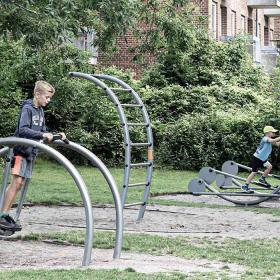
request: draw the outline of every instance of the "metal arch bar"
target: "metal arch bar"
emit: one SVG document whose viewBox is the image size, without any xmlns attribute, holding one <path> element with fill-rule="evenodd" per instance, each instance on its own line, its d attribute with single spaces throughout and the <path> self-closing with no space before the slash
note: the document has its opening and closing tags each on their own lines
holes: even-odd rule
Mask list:
<svg viewBox="0 0 280 280">
<path fill-rule="evenodd" d="M 260 196 L 254 200 L 250 200 L 244 201 L 236 200 L 232 199 L 228 196 L 221 194 L 213 188 L 208 184 L 206 184 L 207 189 L 212 192 L 217 193 L 218 196 L 223 199 L 237 205 L 256 205 L 268 200 L 272 198 L 273 197 L 265 196 Z M 244 178 L 227 173 L 221 171 L 213 168 L 209 168 L 212 170 L 218 174 L 219 174 L 231 177 L 231 178 L 239 180 L 246 181 Z M 275 190 L 271 193 L 274 194 L 279 191 Z M 257 181 L 252 183 L 256 183 L 257 185 Z M 237 181 L 234 181 L 235 185 L 236 184 L 235 182 Z"/>
<path fill-rule="evenodd" d="M 6 138 L 0 138 L 0 144 L 8 146 L 21 145 L 36 147 L 46 153 L 52 157 L 65 167 L 74 180 L 79 190 L 85 207 L 86 221 L 86 233 L 84 254 L 82 264 L 83 266 L 87 266 L 90 264 L 93 239 L 93 219 L 92 208 L 90 198 L 85 184 L 81 176 L 77 170 L 68 159 L 64 157 L 64 156 L 54 149 L 46 145 L 36 141 L 22 138 L 12 137 Z"/>
<path fill-rule="evenodd" d="M 251 193 L 253 194 L 245 193 L 236 193 L 228 192 L 230 193 L 225 192 L 221 193 L 209 192 L 189 192 L 189 194 L 198 195 L 210 195 L 221 196 L 244 196 L 261 197 L 265 197 L 274 198 L 272 197 L 280 198 L 280 194 L 264 194 L 266 193 L 261 194 Z"/>
<path fill-rule="evenodd" d="M 88 159 L 92 165 L 97 167 L 101 172 L 106 180 L 111 190 L 114 200 L 116 211 L 116 237 L 114 253 L 113 258 L 120 258 L 121 251 L 122 247 L 123 233 L 123 214 L 120 196 L 118 190 L 117 186 L 113 177 L 110 172 L 101 160 L 94 154 L 90 151 L 84 147 L 76 143 L 70 141 L 68 144 L 60 140 L 57 140 L 52 143 L 54 144 L 65 147 L 77 152 Z M 18 207 L 16 212 L 15 219 L 16 221 L 19 217 L 23 204 L 29 182 L 29 180 L 25 182 L 23 191 L 20 198 Z M 5 154 L 5 152 L 8 152 L 8 148 L 3 148 L 5 149 L 0 150 L 0 154 Z"/>
<path fill-rule="evenodd" d="M 230 197 L 221 193 L 217 191 L 211 186 L 205 182 L 206 187 L 210 192 L 214 193 L 219 197 L 229 202 L 233 203 L 237 205 L 255 205 L 260 204 L 260 203 L 268 200 L 272 198 L 273 197 L 265 196 L 261 197 L 259 196 L 254 200 L 250 200 L 244 201 L 231 199 Z M 273 192 L 274 194 L 278 192 L 278 190 L 276 190 Z"/>
<path fill-rule="evenodd" d="M 70 72 L 69 75 L 73 77 L 82 78 L 88 80 L 92 82 L 96 85 L 103 89 L 103 90 L 109 97 L 116 106 L 117 111 L 119 116 L 119 118 L 123 127 L 124 136 L 125 150 L 125 167 L 124 176 L 125 180 L 124 185 L 128 185 L 128 179 L 130 174 L 131 154 L 131 150 L 130 137 L 129 128 L 127 124 L 127 120 L 123 109 L 118 99 L 115 95 L 113 91 L 104 83 L 97 78 L 92 75 L 78 72 Z M 122 206 L 124 206 L 126 197 L 122 196 Z"/>
<path fill-rule="evenodd" d="M 101 160 L 93 153 L 89 150 L 82 146 L 76 143 L 69 141 L 69 143 L 67 144 L 61 140 L 57 140 L 52 143 L 73 150 L 77 152 L 89 160 L 93 166 L 95 166 L 100 170 L 107 182 L 111 190 L 114 200 L 116 211 L 116 233 L 115 248 L 113 258 L 120 258 L 121 251 L 122 247 L 123 227 L 123 214 L 121 201 L 118 189 L 114 179 L 110 172 Z"/>
<path fill-rule="evenodd" d="M 8 153 L 9 147 L 4 147 L 0 149 L 0 156 L 6 155 Z"/>
<path fill-rule="evenodd" d="M 141 105 L 141 111 L 144 119 L 144 123 L 150 124 L 146 127 L 148 143 L 150 143 L 148 150 L 153 151 L 153 138 L 150 120 L 146 109 L 139 95 L 127 84 L 123 81 L 115 77 L 109 76 L 111 75 L 99 74 L 95 74 L 92 76 L 102 79 L 108 80 L 116 83 L 122 87 L 128 90 L 130 90 L 131 93 L 134 97 L 139 105 Z M 150 190 L 152 176 L 153 168 L 153 159 L 151 160 L 147 159 L 151 164 L 148 168 L 148 170 L 146 180 L 149 184 L 150 185 L 146 186 L 145 191 L 143 195 L 143 200 L 144 204 L 140 209 L 137 221 L 138 220 L 142 219 L 144 217 L 144 213 L 145 211 Z M 125 204 L 124 200 L 127 198 L 123 197 L 123 205 Z"/>
<path fill-rule="evenodd" d="M 5 168 L 4 171 L 2 181 L 2 186 L 0 196 L 0 209 L 4 208 L 3 207 L 4 202 L 5 198 L 6 191 L 8 183 L 8 178 L 10 173 L 11 165 L 11 159 L 13 152 L 11 148 L 10 150 L 7 146 L 7 148 L 1 149 L 0 153 L 3 149 L 7 154 L 8 152 L 8 157 L 6 160 Z"/>
</svg>

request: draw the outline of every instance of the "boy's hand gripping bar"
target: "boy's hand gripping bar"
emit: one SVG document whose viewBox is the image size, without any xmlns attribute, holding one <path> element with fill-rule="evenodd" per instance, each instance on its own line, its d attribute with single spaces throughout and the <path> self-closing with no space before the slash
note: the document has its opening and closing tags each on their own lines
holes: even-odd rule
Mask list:
<svg viewBox="0 0 280 280">
<path fill-rule="evenodd" d="M 53 138 L 52 141 L 61 140 L 66 144 L 69 144 L 70 142 L 66 137 L 63 141 L 62 139 L 62 135 L 60 134 L 53 134 Z"/>
</svg>

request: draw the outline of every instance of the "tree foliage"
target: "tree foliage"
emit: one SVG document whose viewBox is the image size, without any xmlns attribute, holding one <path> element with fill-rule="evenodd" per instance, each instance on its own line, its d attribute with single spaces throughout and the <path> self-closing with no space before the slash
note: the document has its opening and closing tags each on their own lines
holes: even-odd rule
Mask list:
<svg viewBox="0 0 280 280">
<path fill-rule="evenodd" d="M 47 45 L 58 45 L 70 39 L 78 36 L 82 31 L 93 30 L 97 33 L 97 44 L 101 49 L 108 48 L 117 36 L 124 33 L 131 25 L 135 18 L 134 1 L 120 0 L 104 0 L 100 1 L 94 0 L 80 0 L 76 1 L 70 0 L 62 0 L 58 1 L 48 0 L 0 0 L 0 34 L 4 34 L 7 36 L 11 36 L 16 40 L 24 38 L 24 42 L 29 46 L 33 48 L 41 48 Z"/>
</svg>

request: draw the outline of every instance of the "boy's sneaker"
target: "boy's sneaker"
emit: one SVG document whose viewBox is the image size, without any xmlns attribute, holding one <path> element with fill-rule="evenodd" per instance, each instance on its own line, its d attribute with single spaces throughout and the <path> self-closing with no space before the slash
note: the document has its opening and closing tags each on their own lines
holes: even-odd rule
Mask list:
<svg viewBox="0 0 280 280">
<path fill-rule="evenodd" d="M 248 185 L 242 185 L 241 188 L 244 192 L 249 193 L 253 193 L 254 191 L 250 189 Z"/>
<path fill-rule="evenodd" d="M 261 177 L 259 178 L 259 182 L 265 185 L 266 185 L 266 187 L 270 188 L 271 186 L 266 180 L 265 178 Z"/>
<path fill-rule="evenodd" d="M 21 231 L 22 228 L 21 225 L 17 224 L 11 216 L 7 215 L 3 215 L 0 219 L 0 228 L 2 229 L 16 231 Z"/>
</svg>

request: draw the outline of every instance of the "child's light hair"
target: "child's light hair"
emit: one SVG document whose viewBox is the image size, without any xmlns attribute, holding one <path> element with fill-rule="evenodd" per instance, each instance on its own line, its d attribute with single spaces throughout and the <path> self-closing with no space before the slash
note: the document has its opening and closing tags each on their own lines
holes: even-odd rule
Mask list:
<svg viewBox="0 0 280 280">
<path fill-rule="evenodd" d="M 45 81 L 39 80 L 41 81 L 37 81 L 35 84 L 34 91 L 34 95 L 36 92 L 41 94 L 42 93 L 48 92 L 54 94 L 55 92 L 55 90 L 53 86 L 47 82 Z"/>
</svg>

